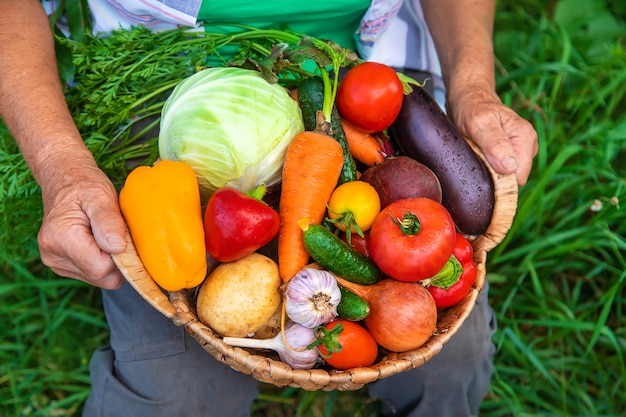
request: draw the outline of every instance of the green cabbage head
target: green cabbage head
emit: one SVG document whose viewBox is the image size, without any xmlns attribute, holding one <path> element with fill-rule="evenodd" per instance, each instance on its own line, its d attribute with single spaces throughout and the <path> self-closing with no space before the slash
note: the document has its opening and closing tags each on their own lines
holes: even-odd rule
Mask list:
<svg viewBox="0 0 626 417">
<path fill-rule="evenodd" d="M 304 130 L 300 108 L 281 85 L 268 83 L 257 71 L 233 67 L 216 67 L 203 70 L 182 81 L 172 92 L 163 107 L 158 142 L 160 158 L 185 162 L 193 168 L 198 179 L 203 202 L 217 189 L 229 185 L 246 192 L 263 183 L 270 186 L 280 182 L 286 149 L 296 134 Z"/>
</svg>

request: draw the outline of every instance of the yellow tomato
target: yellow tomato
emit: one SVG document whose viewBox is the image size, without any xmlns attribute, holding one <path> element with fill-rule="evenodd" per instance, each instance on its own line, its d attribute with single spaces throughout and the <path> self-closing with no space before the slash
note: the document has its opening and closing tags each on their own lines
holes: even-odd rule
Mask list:
<svg viewBox="0 0 626 417">
<path fill-rule="evenodd" d="M 379 196 L 373 186 L 363 181 L 356 180 L 343 183 L 336 188 L 333 192 L 328 203 L 328 216 L 334 224 L 339 230 L 346 231 L 350 227 L 350 232 L 366 231 L 370 228 L 381 209 Z"/>
</svg>

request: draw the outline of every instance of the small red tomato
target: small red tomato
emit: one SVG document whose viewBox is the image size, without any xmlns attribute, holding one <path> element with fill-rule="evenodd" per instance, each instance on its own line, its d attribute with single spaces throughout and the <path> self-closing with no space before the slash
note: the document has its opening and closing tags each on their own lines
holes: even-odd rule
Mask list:
<svg viewBox="0 0 626 417">
<path fill-rule="evenodd" d="M 280 218 L 276 211 L 261 200 L 264 190 L 263 188 L 259 193 L 258 189 L 248 194 L 231 187 L 223 187 L 214 192 L 208 201 L 204 216 L 205 239 L 207 251 L 211 257 L 220 262 L 227 262 L 239 259 L 253 252 L 269 243 L 277 235 L 280 224 Z"/>
<path fill-rule="evenodd" d="M 374 363 L 377 357 L 378 351 L 378 346 L 375 340 L 368 330 L 358 323 L 342 319 L 338 319 L 316 329 L 316 335 L 318 339 L 318 350 L 327 364 L 337 369 L 343 370 L 363 366 L 368 366 Z"/>
<path fill-rule="evenodd" d="M 369 133 L 382 131 L 392 124 L 400 112 L 404 95 L 403 86 L 395 70 L 384 64 L 373 62 L 364 62 L 350 69 L 340 83 L 337 93 L 337 106 L 340 114 L 357 127 Z"/>
<path fill-rule="evenodd" d="M 398 200 L 394 201 L 380 212 L 369 232 L 369 249 L 371 258 L 387 276 L 398 280 L 408 282 L 416 282 L 433 276 L 441 270 L 451 256 L 456 240 L 456 232 L 455 225 L 450 214 L 443 205 L 431 199 L 423 197 L 417 197 Z"/>
<path fill-rule="evenodd" d="M 350 233 L 350 245 L 356 250 L 368 258 L 370 257 L 368 245 L 369 236 L 369 232 L 363 232 L 363 236 L 356 233 Z M 347 234 L 343 233 L 340 236 L 341 239 L 347 243 L 348 239 Z"/>
<path fill-rule="evenodd" d="M 426 287 L 434 298 L 437 308 L 446 308 L 455 305 L 465 298 L 476 279 L 477 273 L 477 267 L 473 260 L 473 248 L 470 242 L 461 234 L 457 232 L 455 246 L 453 251 L 453 255 L 448 262 L 457 262 L 463 270 L 455 274 L 459 277 L 454 277 L 457 281 L 447 288 L 437 285 L 436 279 L 432 280 L 431 284 Z"/>
</svg>

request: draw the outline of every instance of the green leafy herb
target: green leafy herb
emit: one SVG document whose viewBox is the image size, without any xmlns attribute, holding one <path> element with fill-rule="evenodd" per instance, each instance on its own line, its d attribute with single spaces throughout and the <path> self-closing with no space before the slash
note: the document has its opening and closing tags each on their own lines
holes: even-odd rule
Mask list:
<svg viewBox="0 0 626 417">
<path fill-rule="evenodd" d="M 212 32 L 209 25 L 202 31 L 177 30 L 155 33 L 141 27 L 113 32 L 110 37 L 98 38 L 87 36 L 87 41 L 61 40 L 72 52 L 76 71 L 74 83 L 67 89 L 67 101 L 76 123 L 85 141 L 103 170 L 119 185 L 125 178 L 133 164 L 150 163 L 157 158 L 156 140 L 160 113 L 165 100 L 178 83 L 199 70 L 211 66 L 239 66 L 257 69 L 271 82 L 295 84 L 301 79 L 331 68 L 337 75 L 340 67 L 356 61 L 356 54 L 335 44 L 288 31 L 269 29 L 260 29 L 239 25 L 232 25 L 232 33 Z M 305 69 L 308 61 L 316 64 Z"/>
<path fill-rule="evenodd" d="M 70 26 L 71 39 L 65 37 L 54 23 L 60 16 L 52 16 L 51 21 L 55 30 L 62 80 L 67 83 L 65 94 L 69 109 L 84 140 L 100 167 L 111 179 L 116 186 L 120 187 L 131 169 L 139 164 L 150 164 L 158 158 L 157 140 L 162 106 L 172 90 L 184 79 L 205 68 L 212 66 L 239 66 L 257 69 L 270 81 L 293 86 L 306 77 L 317 74 L 328 67 L 337 74 L 342 65 L 348 65 L 357 60 L 355 54 L 335 44 L 285 30 L 259 29 L 241 25 L 231 25 L 224 33 L 225 24 L 214 24 L 221 29 L 208 25 L 200 30 L 179 29 L 154 33 L 143 27 L 115 31 L 108 37 L 91 36 L 88 21 L 80 18 L 84 11 L 82 1 L 67 15 L 75 20 Z M 8 200 L 39 195 L 40 191 L 6 126 L 0 122 L 0 208 L 7 208 Z M 34 237 L 41 220 L 41 204 L 22 208 L 23 224 L 31 225 L 29 236 Z"/>
</svg>

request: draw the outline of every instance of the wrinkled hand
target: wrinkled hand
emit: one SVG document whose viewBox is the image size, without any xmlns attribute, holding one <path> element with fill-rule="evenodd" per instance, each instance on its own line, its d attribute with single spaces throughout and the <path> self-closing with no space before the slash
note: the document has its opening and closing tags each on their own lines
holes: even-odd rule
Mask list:
<svg viewBox="0 0 626 417">
<path fill-rule="evenodd" d="M 42 262 L 51 268 L 58 275 L 83 281 L 105 289 L 116 289 L 122 285 L 124 279 L 112 260 L 111 254 L 123 252 L 126 247 L 124 222 L 119 209 L 117 192 L 105 174 L 92 164 L 87 165 L 75 164 L 72 168 L 58 168 L 56 178 L 49 178 L 42 186 L 44 209 L 43 222 L 38 237 Z"/>
<path fill-rule="evenodd" d="M 463 87 L 449 92 L 447 100 L 448 112 L 461 133 L 470 138 L 480 147 L 490 164 L 496 172 L 503 174 L 515 173 L 519 187 L 527 182 L 532 166 L 532 161 L 538 150 L 537 134 L 531 124 L 501 102 L 495 92 L 480 86 L 464 85 Z"/>
</svg>

